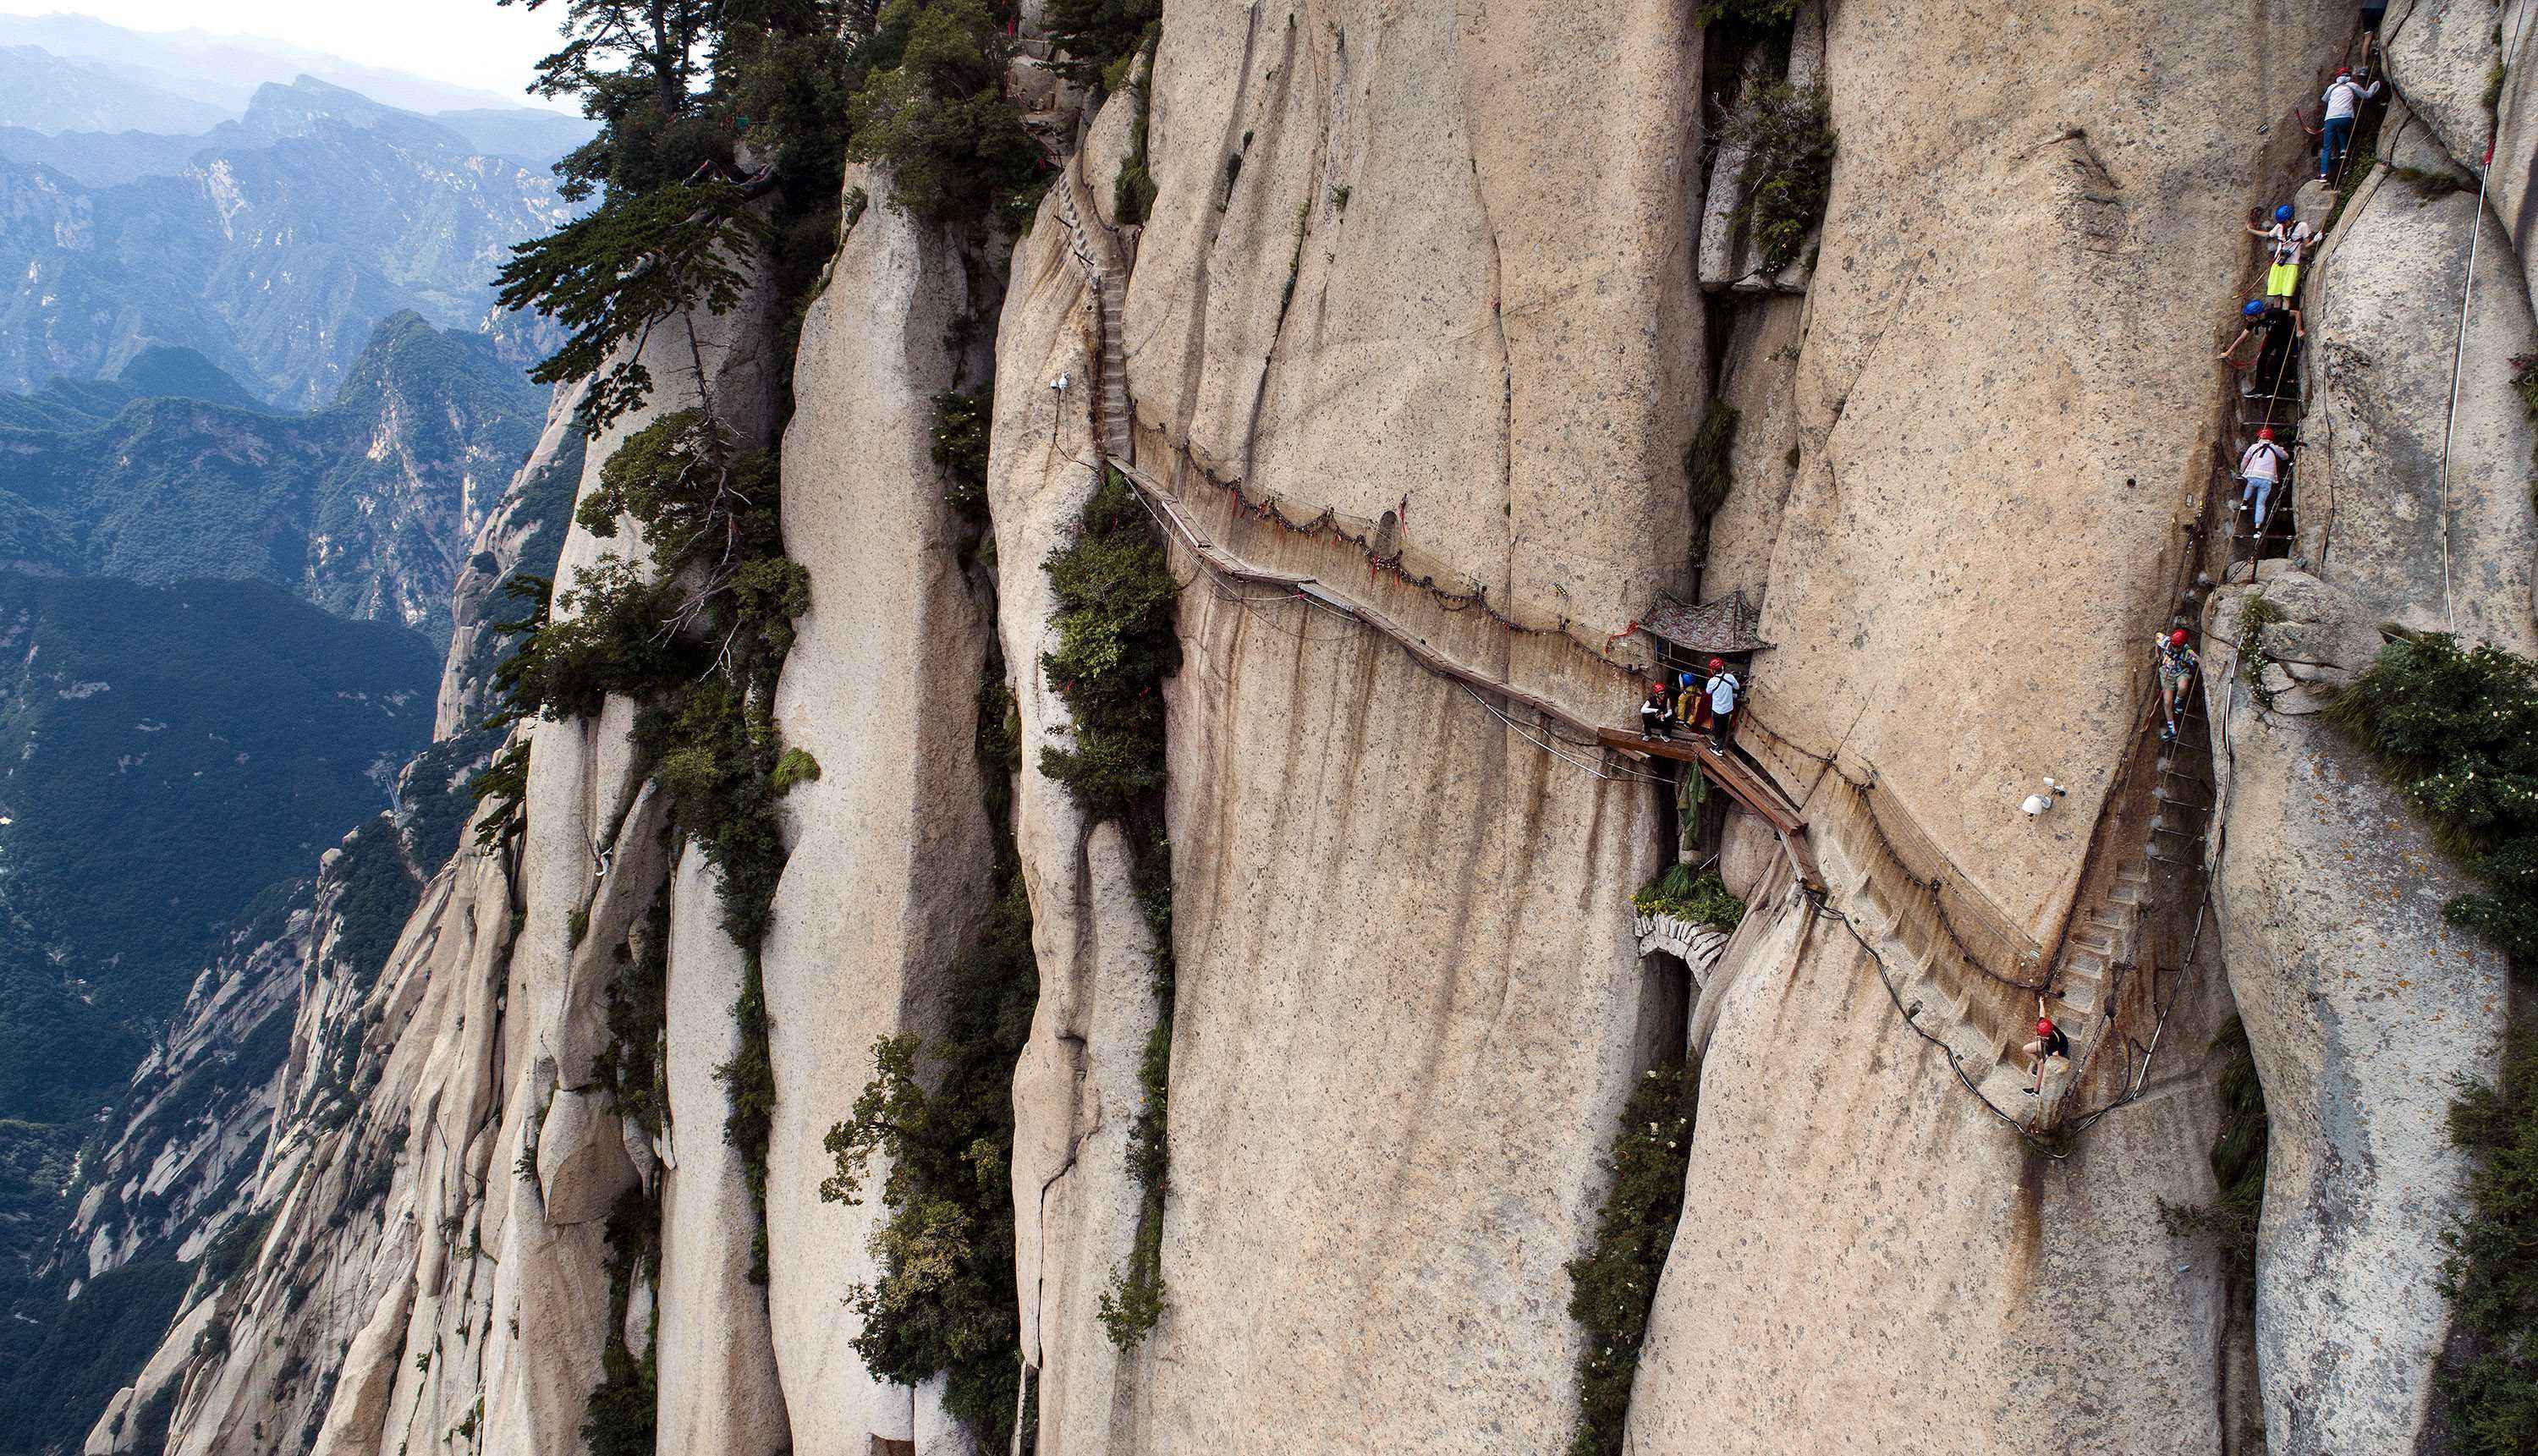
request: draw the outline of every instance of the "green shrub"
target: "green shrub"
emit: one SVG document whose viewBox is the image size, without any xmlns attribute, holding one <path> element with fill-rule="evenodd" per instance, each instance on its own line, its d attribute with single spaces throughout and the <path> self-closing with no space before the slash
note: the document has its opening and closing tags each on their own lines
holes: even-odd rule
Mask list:
<svg viewBox="0 0 2538 1456">
<path fill-rule="evenodd" d="M 845 1293 L 862 1326 L 853 1345 L 874 1373 L 909 1384 L 946 1374 L 945 1407 L 982 1441 L 993 1445 L 1010 1433 L 1014 1418 L 1013 1342 L 1018 1319 L 1010 1174 L 1013 1134 L 1012 1079 L 1038 993 L 1029 906 L 1015 866 L 978 944 L 955 970 L 944 1032 L 929 1042 L 909 1033 L 882 1038 L 874 1044 L 875 1076 L 856 1100 L 850 1119 L 832 1128 L 824 1142 L 835 1164 L 820 1190 L 823 1200 L 860 1204 L 876 1154 L 888 1162 L 879 1197 L 890 1215 L 872 1238 L 882 1277 Z"/>
<path fill-rule="evenodd" d="M 1755 88 L 1726 118 L 1719 129 L 1720 146 L 1750 148 L 1746 172 L 1747 199 L 1741 211 L 1762 261 L 1762 272 L 1776 273 L 1796 262 L 1810 232 L 1822 219 L 1828 200 L 1837 139 L 1832 127 L 1829 96 L 1822 84 L 1799 88 L 1773 81 Z"/>
<path fill-rule="evenodd" d="M 637 953 L 630 956 L 620 947 L 620 964 L 608 987 L 605 1013 L 610 1042 L 592 1064 L 592 1080 L 608 1090 L 618 1110 L 655 1137 L 663 1128 L 668 1099 L 659 1053 L 666 1033 L 668 963 L 669 896 L 665 886 L 648 906 Z"/>
<path fill-rule="evenodd" d="M 265 1209 L 239 1219 L 218 1236 L 203 1253 L 199 1268 L 199 1286 L 206 1293 L 219 1290 L 239 1273 L 247 1269 L 259 1254 L 274 1218 L 273 1210 Z"/>
<path fill-rule="evenodd" d="M 1049 0 L 1043 15 L 1043 28 L 1062 52 L 1054 69 L 1082 85 L 1102 84 L 1105 91 L 1115 93 L 1134 56 L 1159 33 L 1162 0 Z"/>
<path fill-rule="evenodd" d="M 1620 1456 L 1632 1389 L 1658 1282 L 1680 1219 L 1698 1097 L 1698 1066 L 1678 1062 L 1647 1071 L 1627 1104 L 1612 1153 L 1613 1185 L 1605 1201 L 1590 1249 L 1566 1265 L 1573 1288 L 1568 1310 L 1586 1332 L 1586 1351 L 1580 1365 L 1579 1418 L 1570 1456 Z"/>
<path fill-rule="evenodd" d="M 2512 1456 L 2538 1449 L 2538 1035 L 2521 1026 L 2512 1033 L 2498 1089 L 2469 1082 L 2449 1110 L 2450 1137 L 2473 1160 L 2467 1186 L 2469 1212 L 2446 1233 L 2441 1285 L 2455 1315 L 2453 1354 L 2436 1375 L 2439 1402 L 2450 1427 L 2451 1449 L 2474 1456 Z"/>
<path fill-rule="evenodd" d="M 657 1272 L 660 1246 L 659 1210 L 637 1186 L 621 1193 L 604 1225 L 610 1283 L 610 1317 L 603 1348 L 602 1379 L 589 1395 L 579 1435 L 591 1456 L 652 1456 L 656 1449 L 657 1393 L 656 1343 L 647 1341 L 643 1356 L 634 1356 L 624 1334 L 634 1281 Z"/>
<path fill-rule="evenodd" d="M 850 102 L 847 156 L 887 166 L 893 178 L 892 207 L 930 219 L 956 223 L 980 221 L 1044 188 L 1038 177 L 1039 151 L 1001 90 L 1009 46 L 994 17 L 979 0 L 888 0 L 857 58 L 873 69 Z"/>
<path fill-rule="evenodd" d="M 1087 503 L 1073 539 L 1043 562 L 1056 598 L 1058 646 L 1042 657 L 1042 669 L 1073 716 L 1074 747 L 1043 749 L 1040 769 L 1068 789 L 1089 820 L 1123 819 L 1164 786 L 1164 706 L 1160 684 L 1179 666 L 1179 644 L 1173 628 L 1177 593 L 1161 545 L 1131 484 L 1113 470 Z"/>
<path fill-rule="evenodd" d="M 989 424 L 993 399 L 983 390 L 968 393 L 950 389 L 931 396 L 936 418 L 930 431 L 930 455 L 943 478 L 945 499 L 955 512 L 975 521 L 984 521 L 987 505 L 986 488 L 990 443 Z"/>
<path fill-rule="evenodd" d="M 1705 28 L 1722 25 L 1756 31 L 1789 28 L 1794 22 L 1801 0 L 1703 0 L 1698 13 L 1699 24 Z"/>
<path fill-rule="evenodd" d="M 764 1286 L 768 1276 L 768 1251 L 765 1222 L 768 1161 L 768 1147 L 777 1097 L 768 1039 L 769 1027 L 759 957 L 753 949 L 747 954 L 742 990 L 733 1011 L 741 1042 L 733 1057 L 715 1068 L 713 1075 L 726 1089 L 725 1140 L 739 1155 L 757 1223 L 753 1240 L 751 1282 Z"/>
<path fill-rule="evenodd" d="M 1150 135 L 1151 72 L 1136 74 L 1132 57 L 1128 91 L 1133 108 L 1129 150 L 1122 159 L 1113 188 L 1113 214 L 1121 225 L 1141 224 L 1149 220 L 1159 189 L 1150 172 L 1149 139 Z M 1335 189 L 1337 204 L 1345 208 L 1346 187 Z"/>
<path fill-rule="evenodd" d="M 1705 871 L 1696 876 L 1688 865 L 1678 863 L 1670 867 L 1634 895 L 1633 906 L 1639 914 L 1667 916 L 1731 932 L 1740 924 L 1746 908 L 1743 901 L 1730 893 L 1716 870 Z"/>
<path fill-rule="evenodd" d="M 2507 954 L 2518 970 L 2538 963 L 2538 664 L 2493 645 L 2464 648 L 2445 634 L 2421 634 L 2388 643 L 2370 670 L 2338 695 L 2327 714 L 2374 756 L 2400 792 L 2430 822 L 2438 842 L 2457 855 L 2486 889 L 2451 899 L 2444 911 L 2450 922 L 2476 930 Z"/>
<path fill-rule="evenodd" d="M 1685 448 L 1683 461 L 1691 512 L 1697 521 L 1705 521 L 1723 506 L 1732 485 L 1730 456 L 1740 412 L 1720 399 L 1712 399 L 1707 405 L 1703 422 Z"/>
<path fill-rule="evenodd" d="M 783 751 L 769 776 L 768 786 L 771 793 L 780 797 L 799 784 L 817 780 L 822 774 L 817 759 L 803 749 L 792 747 Z"/>
</svg>

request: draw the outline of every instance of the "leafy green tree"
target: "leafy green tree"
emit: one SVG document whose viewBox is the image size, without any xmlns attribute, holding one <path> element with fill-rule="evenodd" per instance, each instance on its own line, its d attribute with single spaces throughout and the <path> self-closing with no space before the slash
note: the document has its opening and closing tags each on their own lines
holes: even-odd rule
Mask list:
<svg viewBox="0 0 2538 1456">
<path fill-rule="evenodd" d="M 863 52 L 875 69 L 849 106 L 848 157 L 885 165 L 893 176 L 893 207 L 933 219 L 964 223 L 984 218 L 1002 201 L 1027 191 L 1039 166 L 1039 153 L 1001 88 L 1010 50 L 997 19 L 980 0 L 889 0 Z"/>
</svg>

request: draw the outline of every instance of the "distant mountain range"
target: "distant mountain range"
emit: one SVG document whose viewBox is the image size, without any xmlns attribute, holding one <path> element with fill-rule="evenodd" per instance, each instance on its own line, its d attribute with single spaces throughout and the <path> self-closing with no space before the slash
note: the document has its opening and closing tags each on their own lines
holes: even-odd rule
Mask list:
<svg viewBox="0 0 2538 1456">
<path fill-rule="evenodd" d="M 236 115 L 237 109 L 169 91 L 98 62 L 65 57 L 33 45 L 0 44 L 0 125 L 47 131 L 83 130 L 106 132 L 133 131 L 196 134 Z"/>
<path fill-rule="evenodd" d="M 508 146 L 546 123 L 460 116 L 457 126 L 384 105 L 310 78 L 258 90 L 243 116 L 187 141 L 181 162 L 167 139 L 6 133 L 1 145 L 0 192 L 0 388 L 34 389 L 52 376 L 106 377 L 154 343 L 191 347 L 268 402 L 306 410 L 326 401 L 379 319 L 411 309 L 435 325 L 489 332 L 508 362 L 522 366 L 549 352 L 555 337 L 541 321 L 499 311 L 492 280 L 515 243 L 549 232 L 569 215 L 544 165 L 487 152 L 461 126 Z M 93 186 L 80 176 L 129 178 Z"/>
<path fill-rule="evenodd" d="M 37 47 L 55 56 L 89 62 L 135 87 L 214 107 L 234 116 L 259 87 L 306 76 L 361 93 L 385 104 L 422 112 L 484 108 L 529 109 L 523 97 L 475 90 L 393 69 L 369 66 L 263 37 L 218 34 L 205 31 L 136 32 L 84 15 L 55 14 L 39 16 L 0 15 L 0 45 Z M 97 129 L 118 129 L 111 122 Z"/>
<path fill-rule="evenodd" d="M 436 330 L 409 311 L 382 322 L 327 408 L 304 414 L 275 414 L 196 353 L 164 347 L 144 351 L 112 381 L 58 380 L 33 395 L 0 398 L 0 565 L 49 574 L 108 575 L 147 582 L 232 577 L 267 580 L 340 616 L 389 621 L 447 642 L 451 594 L 470 538 L 535 441 L 546 402 L 481 336 Z"/>
</svg>

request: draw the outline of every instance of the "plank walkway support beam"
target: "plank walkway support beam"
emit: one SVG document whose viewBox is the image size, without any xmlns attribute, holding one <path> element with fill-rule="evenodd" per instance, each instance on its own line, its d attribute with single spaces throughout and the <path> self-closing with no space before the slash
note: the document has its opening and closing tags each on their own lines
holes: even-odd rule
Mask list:
<svg viewBox="0 0 2538 1456">
<path fill-rule="evenodd" d="M 1808 835 L 1808 827 L 1798 810 L 1766 775 L 1732 753 L 1714 752 L 1704 744 L 1688 744 L 1670 739 L 1650 739 L 1627 730 L 1603 727 L 1596 732 L 1603 747 L 1641 759 L 1662 759 L 1694 764 L 1708 779 L 1765 822 L 1777 833 L 1802 884 L 1810 891 L 1823 893 L 1825 884 Z"/>
</svg>

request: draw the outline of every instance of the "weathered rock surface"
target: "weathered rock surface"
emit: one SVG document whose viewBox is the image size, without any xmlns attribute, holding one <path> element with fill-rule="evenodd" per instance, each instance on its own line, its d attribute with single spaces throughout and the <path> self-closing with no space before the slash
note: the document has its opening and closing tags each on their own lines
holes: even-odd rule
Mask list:
<svg viewBox="0 0 2538 1456">
<path fill-rule="evenodd" d="M 2433 844 L 2426 827 L 2356 746 L 2321 718 L 2266 710 L 2234 671 L 2247 588 L 2215 597 L 2207 693 L 2214 721 L 2228 728 L 2222 761 L 2227 807 L 2216 884 L 2231 986 L 2249 1033 L 2273 1127 L 2258 1253 L 2256 1335 L 2270 1452 L 2310 1453 L 2413 1449 L 2425 1428 L 2433 1368 L 2449 1326 L 2448 1300 L 2439 1292 L 2440 1235 L 2460 1213 L 2464 1161 L 2449 1144 L 2445 1115 L 2460 1079 L 2492 1076 L 2507 1017 L 2508 968 L 2490 945 L 2442 919 L 2441 904 L 2471 885 Z M 2269 654 L 2358 657 L 2373 640 L 2362 601 L 2312 578 L 2269 566 L 2257 589 L 2293 618 L 2265 634 Z"/>
<path fill-rule="evenodd" d="M 775 1456 L 795 1446 L 777 1378 L 767 1297 L 750 1280 L 757 1221 L 739 1155 L 722 1134 L 729 1096 L 713 1072 L 740 1052 L 740 1036 L 731 1012 L 746 972 L 745 955 L 719 928 L 717 892 L 699 848 L 685 850 L 671 884 L 671 971 L 665 1065 L 670 1104 L 666 1135 L 672 1155 L 662 1188 L 662 1245 L 656 1350 L 660 1450 L 716 1451 L 735 1456 Z"/>
<path fill-rule="evenodd" d="M 2241 218 L 2279 174 L 2254 136 L 2302 97 L 2306 76 L 2250 76 L 2244 54 L 2324 55 L 2342 44 L 2350 17 L 2317 11 L 2255 21 L 2225 13 L 2047 15 L 1980 2 L 1970 6 L 1837 6 L 1830 20 L 1828 76 L 1840 151 L 1798 373 L 1799 430 L 1806 452 L 1775 540 L 1762 634 L 1780 646 L 1755 669 L 1752 715 L 1808 751 L 1869 763 L 2012 920 L 2040 935 L 2057 924 L 2143 694 L 2142 645 L 2167 615 L 2183 515 L 2208 482 L 2215 329 L 2230 312 L 2246 255 Z M 2031 826 L 2014 807 L 2046 774 L 2071 788 L 2059 820 Z"/>
<path fill-rule="evenodd" d="M 1963 1091 L 1936 1050 L 1909 1031 L 1877 977 L 1912 978 L 1858 892 L 1850 866 L 1827 864 L 1840 902 L 1891 960 L 1881 968 L 1842 925 L 1786 894 L 1754 905 L 1707 985 L 1695 1028 L 1703 1049 L 1700 1112 L 1681 1224 L 1660 1285 L 1631 1408 L 1630 1449 L 1646 1452 L 1924 1451 L 2008 1454 L 2034 1448 L 2037 1435 L 2016 1413 L 2050 1410 L 2055 1450 L 2218 1452 L 2223 1303 L 2217 1258 L 2188 1252 L 2162 1231 L 2157 1203 L 2208 1200 L 2209 1104 L 2196 1096 L 2165 1096 L 2109 1117 L 2063 1162 L 2036 1155 Z M 2169 1030 L 2184 1053 L 2160 1073 L 2193 1088 L 2217 1011 L 2210 981 Z M 1927 1021 L 1950 1015 L 1926 981 L 1901 988 Z"/>
<path fill-rule="evenodd" d="M 519 616 L 518 604 L 503 599 L 500 587 L 517 571 L 548 575 L 567 527 L 573 489 L 582 472 L 584 441 L 574 419 L 587 385 L 558 388 L 537 444 L 517 471 L 501 504 L 486 516 L 469 544 L 451 595 L 451 642 L 436 702 L 434 738 L 448 738 L 483 720 L 493 703 L 492 670 L 503 644 L 497 626 Z"/>
<path fill-rule="evenodd" d="M 1678 577 L 1686 521 L 1678 459 L 1706 386 L 1701 303 L 1690 289 L 1695 227 L 1684 179 L 1697 154 L 1698 44 L 1685 16 L 1651 5 L 1593 12 L 1516 7 L 1464 18 L 1446 8 L 1356 8 L 1308 17 L 1216 1 L 1174 11 L 1155 62 L 1149 164 L 1163 196 L 1144 232 L 1127 294 L 1128 374 L 1139 422 L 1170 452 L 1305 519 L 1329 506 L 1369 523 L 1394 510 L 1409 560 L 1449 587 L 1482 588 L 1501 613 L 1599 641 Z M 1545 689 L 1600 713 L 1615 680 L 1594 671 L 1566 682 L 1566 654 L 1525 666 Z M 1494 627 L 1471 642 L 1493 659 L 1507 649 Z"/>
<path fill-rule="evenodd" d="M 2316 266 L 2308 309 L 2313 403 L 2304 427 L 2297 499 L 2301 558 L 2323 570 L 2371 622 L 2457 632 L 2528 652 L 2533 648 L 2532 573 L 2538 570 L 2538 515 L 2530 495 L 2538 429 L 2512 383 L 2514 359 L 2538 352 L 2538 332 L 2517 259 L 2498 223 L 2480 214 L 2474 190 L 2436 190 L 2382 167 L 2362 183 Z M 2394 107 L 2382 129 L 2382 152 L 2402 158 L 2422 145 L 2420 125 Z M 2474 228 L 2483 230 L 2471 291 L 2468 265 Z"/>
<path fill-rule="evenodd" d="M 1114 826 L 1091 833 L 1066 790 L 1039 771 L 1041 750 L 1066 744 L 1070 714 L 1037 664 L 1054 645 L 1053 596 L 1039 562 L 1068 537 L 1098 480 L 1089 463 L 1098 451 L 1084 388 L 1061 398 L 1044 384 L 1059 375 L 1091 379 L 1090 304 L 1051 201 L 1017 252 L 1000 323 L 990 484 L 998 551 L 998 628 L 1023 738 L 1015 804 L 1015 836 L 1032 908 L 1041 993 L 1015 1077 L 1016 1146 L 1013 1166 L 1022 1360 L 1035 1372 L 1042 1454 L 1137 1450 L 1145 1355 L 1121 1356 L 1098 1323 L 1099 1299 L 1135 1240 L 1141 1193 L 1124 1166 L 1129 1126 L 1143 1101 L 1136 1069 L 1156 1013 L 1151 977 L 1153 940 L 1131 891 L 1126 845 Z M 1094 124 L 1097 140 L 1116 131 L 1122 108 L 1108 107 Z M 1087 173 L 1099 177 L 1102 143 L 1088 150 Z"/>
<path fill-rule="evenodd" d="M 811 571 L 812 599 L 775 698 L 775 715 L 788 743 L 815 757 L 822 772 L 784 800 L 791 849 L 763 957 L 778 1100 L 768 1152 L 768 1291 L 775 1354 L 797 1452 L 864 1456 L 892 1408 L 907 1410 L 908 1393 L 874 1384 L 849 1343 L 859 1328 L 839 1301 L 846 1287 L 878 1276 L 867 1242 L 884 1212 L 873 1195 L 854 1209 L 820 1201 L 818 1186 L 835 1167 L 822 1143 L 873 1075 L 873 1042 L 904 1030 L 931 1031 L 947 976 L 974 938 L 991 890 L 991 849 L 973 743 L 987 618 L 960 558 L 961 538 L 928 452 L 933 393 L 976 380 L 947 344 L 956 319 L 978 305 L 953 239 L 892 210 L 881 178 L 856 175 L 873 200 L 848 234 L 804 327 L 796 368 L 796 410 L 784 440 L 786 549 Z"/>
</svg>

